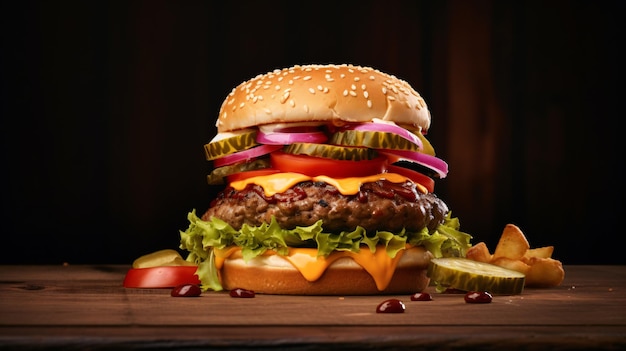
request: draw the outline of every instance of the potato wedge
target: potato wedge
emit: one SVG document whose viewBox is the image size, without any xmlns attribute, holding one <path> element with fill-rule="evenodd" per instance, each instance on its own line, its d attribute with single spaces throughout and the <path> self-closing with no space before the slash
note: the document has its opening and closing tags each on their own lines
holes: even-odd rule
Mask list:
<svg viewBox="0 0 626 351">
<path fill-rule="evenodd" d="M 551 258 L 552 254 L 554 250 L 554 246 L 546 246 L 544 247 L 528 249 L 524 255 L 523 258 L 524 260 L 528 260 L 532 257 L 545 258 Z"/>
<path fill-rule="evenodd" d="M 525 274 L 525 286 L 534 287 L 552 287 L 560 285 L 564 278 L 565 273 L 561 262 L 551 258 L 554 250 L 554 246 L 548 246 L 531 249 L 527 239 L 521 230 L 516 226 L 512 224 L 507 224 L 504 229 L 500 239 L 493 254 L 490 254 L 489 250 L 484 242 L 479 242 L 467 250 L 466 258 L 476 261 L 489 263 Z"/>
<path fill-rule="evenodd" d="M 526 279 L 525 286 L 534 287 L 546 287 L 559 286 L 563 281 L 565 273 L 560 261 L 550 258 L 531 257 L 529 261 L 529 268 L 526 274 Z"/>
<path fill-rule="evenodd" d="M 520 260 L 524 255 L 530 246 L 523 232 L 516 226 L 512 224 L 507 224 L 505 227 L 493 254 L 493 259 L 501 257 L 506 257 L 513 260 Z"/>
<path fill-rule="evenodd" d="M 500 257 L 493 259 L 490 263 L 501 267 L 516 271 L 521 273 L 526 274 L 530 268 L 530 266 L 520 260 L 513 259 L 506 257 Z"/>
<path fill-rule="evenodd" d="M 466 253 L 466 258 L 476 261 L 481 262 L 489 263 L 492 259 L 492 255 L 489 251 L 487 246 L 486 246 L 485 242 L 479 242 L 468 249 Z"/>
</svg>

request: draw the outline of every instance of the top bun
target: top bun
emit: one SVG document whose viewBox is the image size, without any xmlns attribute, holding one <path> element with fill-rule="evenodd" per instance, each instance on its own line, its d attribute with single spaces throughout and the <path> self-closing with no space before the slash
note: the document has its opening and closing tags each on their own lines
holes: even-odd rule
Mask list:
<svg viewBox="0 0 626 351">
<path fill-rule="evenodd" d="M 345 65 L 315 65 L 295 66 L 263 74 L 241 84 L 233 89 L 222 104 L 216 124 L 217 132 L 228 132 L 259 125 L 282 123 L 310 122 L 331 123 L 337 125 L 354 122 L 369 122 L 375 119 L 394 122 L 407 128 L 426 132 L 430 126 L 431 118 L 425 101 L 407 82 L 372 68 L 343 64 Z"/>
</svg>

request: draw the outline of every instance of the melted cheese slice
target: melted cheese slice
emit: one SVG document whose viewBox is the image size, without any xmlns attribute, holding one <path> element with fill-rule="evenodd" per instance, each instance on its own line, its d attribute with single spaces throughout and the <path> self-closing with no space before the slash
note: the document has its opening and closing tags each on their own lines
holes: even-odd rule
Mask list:
<svg viewBox="0 0 626 351">
<path fill-rule="evenodd" d="M 335 251 L 326 257 L 317 256 L 317 248 L 290 248 L 288 254 L 284 256 L 279 256 L 287 261 L 296 269 L 300 272 L 305 279 L 311 282 L 318 280 L 324 273 L 328 267 L 336 261 L 342 258 L 349 258 L 353 260 L 371 275 L 376 284 L 378 290 L 382 291 L 388 286 L 395 272 L 397 265 L 405 250 L 399 251 L 394 258 L 389 257 L 384 249 L 379 249 L 372 253 L 366 246 L 360 252 L 356 253 L 348 251 Z M 241 252 L 241 248 L 235 246 L 222 249 L 214 249 L 216 257 L 215 262 L 216 267 L 219 271 L 223 266 L 225 259 L 231 259 L 242 258 Z M 275 251 L 267 250 L 263 256 L 268 256 L 275 255 Z M 408 244 L 407 249 L 412 247 Z"/>
<path fill-rule="evenodd" d="M 410 179 L 395 173 L 384 173 L 363 177 L 333 178 L 326 176 L 321 176 L 311 177 L 299 173 L 287 172 L 260 176 L 253 177 L 229 183 L 236 190 L 241 191 L 249 184 L 256 184 L 262 187 L 266 196 L 269 197 L 278 193 L 282 193 L 299 183 L 310 180 L 324 182 L 334 186 L 342 195 L 353 195 L 358 193 L 361 185 L 365 183 L 378 181 L 384 179 L 394 183 L 402 183 Z M 427 193 L 426 188 L 420 184 L 414 183 L 422 193 Z"/>
</svg>

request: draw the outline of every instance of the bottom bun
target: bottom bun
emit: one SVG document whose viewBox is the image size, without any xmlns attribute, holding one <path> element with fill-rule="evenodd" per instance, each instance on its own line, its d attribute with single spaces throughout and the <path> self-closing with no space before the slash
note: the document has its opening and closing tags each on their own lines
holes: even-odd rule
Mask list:
<svg viewBox="0 0 626 351">
<path fill-rule="evenodd" d="M 257 257 L 247 263 L 241 258 L 225 259 L 221 272 L 222 286 L 227 290 L 241 288 L 264 294 L 301 295 L 372 295 L 395 294 L 410 294 L 423 291 L 429 284 L 430 280 L 426 274 L 428 265 L 433 255 L 421 247 L 414 247 L 405 251 L 399 261 L 393 276 L 387 287 L 383 291 L 377 288 L 375 281 L 367 271 L 350 258 L 341 258 L 332 263 L 317 281 L 307 281 L 303 276 L 291 263 L 277 255 Z"/>
</svg>

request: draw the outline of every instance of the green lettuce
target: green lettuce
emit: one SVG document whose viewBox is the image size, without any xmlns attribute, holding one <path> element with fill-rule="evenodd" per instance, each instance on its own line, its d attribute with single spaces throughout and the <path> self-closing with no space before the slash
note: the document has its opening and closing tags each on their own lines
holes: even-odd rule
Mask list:
<svg viewBox="0 0 626 351">
<path fill-rule="evenodd" d="M 392 258 L 409 243 L 415 246 L 423 246 L 436 257 L 463 257 L 470 246 L 471 235 L 459 231 L 459 221 L 448 213 L 443 223 L 434 230 L 424 229 L 418 232 L 411 232 L 404 230 L 398 233 L 383 231 L 368 234 L 363 227 L 358 227 L 353 231 L 344 231 L 340 233 L 324 233 L 321 220 L 309 226 L 293 228 L 289 230 L 280 228 L 273 216 L 270 222 L 255 227 L 244 224 L 240 231 L 236 230 L 223 220 L 215 218 L 205 222 L 196 215 L 196 211 L 192 210 L 188 215 L 189 227 L 184 231 L 180 231 L 180 248 L 189 252 L 186 260 L 198 265 L 197 274 L 202 284 L 203 290 L 219 291 L 223 289 L 214 263 L 215 258 L 213 248 L 221 249 L 234 245 L 241 247 L 244 260 L 248 261 L 271 249 L 281 255 L 287 255 L 290 247 L 317 248 L 319 256 L 327 256 L 335 250 L 358 252 L 362 249 L 368 249 L 374 253 L 378 247 L 384 247 L 388 255 Z"/>
</svg>

